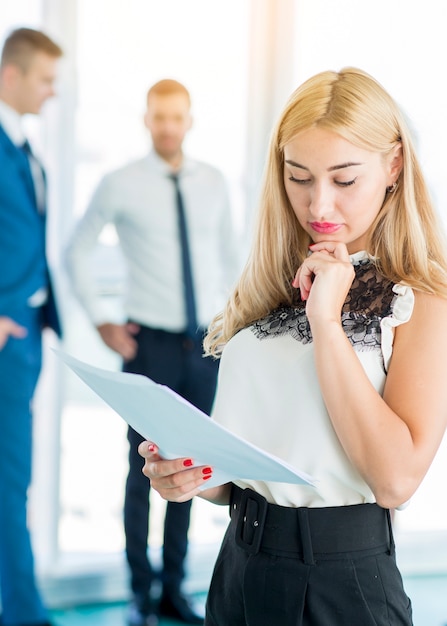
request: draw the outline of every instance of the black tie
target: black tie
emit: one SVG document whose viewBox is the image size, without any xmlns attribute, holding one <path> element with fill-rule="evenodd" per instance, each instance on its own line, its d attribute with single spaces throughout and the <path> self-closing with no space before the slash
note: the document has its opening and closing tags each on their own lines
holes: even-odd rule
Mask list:
<svg viewBox="0 0 447 626">
<path fill-rule="evenodd" d="M 192 271 L 186 220 L 183 200 L 179 185 L 178 175 L 173 174 L 169 177 L 173 180 L 175 187 L 178 223 L 181 248 L 185 306 L 187 322 L 186 332 L 189 337 L 195 337 L 198 328 Z"/>
<path fill-rule="evenodd" d="M 46 186 L 45 173 L 41 164 L 32 151 L 28 140 L 25 140 L 20 149 L 27 155 L 34 188 L 34 192 L 37 208 L 40 213 L 45 213 L 46 197 Z"/>
<path fill-rule="evenodd" d="M 32 156 L 32 151 L 29 143 L 28 140 L 25 140 L 23 144 L 20 146 L 21 148 L 25 153 L 28 157 Z"/>
</svg>

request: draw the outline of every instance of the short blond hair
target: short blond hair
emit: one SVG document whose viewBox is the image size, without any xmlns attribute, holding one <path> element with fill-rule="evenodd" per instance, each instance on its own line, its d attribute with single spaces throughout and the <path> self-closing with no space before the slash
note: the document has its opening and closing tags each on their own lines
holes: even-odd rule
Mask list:
<svg viewBox="0 0 447 626">
<path fill-rule="evenodd" d="M 28 28 L 20 28 L 11 32 L 4 43 L 0 64 L 0 68 L 10 64 L 18 66 L 22 71 L 26 72 L 31 62 L 34 55 L 38 52 L 43 52 L 51 57 L 58 58 L 64 55 L 61 47 L 57 44 L 44 33 L 40 31 Z"/>
<path fill-rule="evenodd" d="M 147 92 L 147 103 L 151 95 L 166 96 L 177 94 L 182 94 L 186 96 L 189 106 L 191 102 L 190 94 L 186 87 L 181 83 L 175 80 L 171 79 L 163 79 L 154 84 Z"/>
</svg>

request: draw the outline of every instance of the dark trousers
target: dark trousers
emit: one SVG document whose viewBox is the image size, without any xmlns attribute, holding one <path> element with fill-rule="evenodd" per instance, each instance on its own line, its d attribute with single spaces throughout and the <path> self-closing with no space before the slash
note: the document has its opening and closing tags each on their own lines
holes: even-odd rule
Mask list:
<svg viewBox="0 0 447 626">
<path fill-rule="evenodd" d="M 316 509 L 294 509 L 272 505 L 263 506 L 261 496 L 242 498 L 238 489 L 236 501 L 232 500 L 232 519 L 224 539 L 215 567 L 207 600 L 205 626 L 412 626 L 411 603 L 404 591 L 401 576 L 396 564 L 389 512 L 375 505 L 362 505 Z"/>
<path fill-rule="evenodd" d="M 209 357 L 204 359 L 202 345 L 203 329 L 193 341 L 182 333 L 172 333 L 142 326 L 136 338 L 138 342 L 138 352 L 136 358 L 124 365 L 124 371 L 146 375 L 157 383 L 166 385 L 207 414 L 211 411 L 217 381 L 218 362 Z M 126 543 L 126 553 L 131 575 L 131 587 L 134 593 L 144 594 L 149 592 L 155 575 L 147 555 L 149 516 L 149 504 L 150 481 L 142 474 L 143 460 L 138 453 L 138 447 L 143 438 L 130 427 L 128 431 L 129 448 L 129 471 L 126 483 L 124 511 L 124 523 Z M 163 560 L 162 582 L 164 592 L 170 594 L 178 592 L 184 576 L 184 563 L 187 551 L 187 536 L 190 518 L 191 502 L 181 503 L 167 503 L 164 525 Z"/>
</svg>

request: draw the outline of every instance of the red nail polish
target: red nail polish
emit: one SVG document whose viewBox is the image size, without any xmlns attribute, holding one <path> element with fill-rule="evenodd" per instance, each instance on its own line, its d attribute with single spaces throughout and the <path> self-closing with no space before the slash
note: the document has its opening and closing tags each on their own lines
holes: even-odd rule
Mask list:
<svg viewBox="0 0 447 626">
<path fill-rule="evenodd" d="M 184 459 L 183 465 L 186 467 L 191 467 L 193 465 L 193 461 L 190 459 L 186 459 L 185 461 Z"/>
<path fill-rule="evenodd" d="M 206 475 L 208 474 L 212 474 L 212 468 L 210 467 L 206 467 L 202 469 L 202 473 Z"/>
<path fill-rule="evenodd" d="M 148 451 L 151 452 L 155 452 L 156 450 L 156 446 L 152 443 L 148 445 Z"/>
<path fill-rule="evenodd" d="M 208 476 L 203 476 L 203 480 L 207 480 L 211 478 L 213 476 L 209 475 L 206 475 Z"/>
</svg>

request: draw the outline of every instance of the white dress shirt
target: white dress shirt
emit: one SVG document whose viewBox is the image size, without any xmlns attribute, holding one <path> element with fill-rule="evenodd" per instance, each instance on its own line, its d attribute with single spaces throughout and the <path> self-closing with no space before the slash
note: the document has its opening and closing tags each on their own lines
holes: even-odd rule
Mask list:
<svg viewBox="0 0 447 626">
<path fill-rule="evenodd" d="M 0 123 L 8 136 L 17 148 L 23 145 L 26 139 L 22 128 L 21 115 L 0 99 Z"/>
<path fill-rule="evenodd" d="M 8 105 L 0 100 L 0 123 L 8 136 L 11 140 L 18 148 L 22 148 L 27 139 L 22 128 L 22 116 Z M 42 166 L 35 154 L 28 154 L 29 162 L 35 190 L 37 207 L 40 212 L 45 212 L 46 196 L 46 186 Z"/>
<path fill-rule="evenodd" d="M 75 292 L 95 326 L 111 320 L 96 289 L 92 271 L 92 254 L 101 231 L 106 224 L 114 223 L 127 266 L 127 281 L 124 305 L 126 316 L 143 325 L 180 333 L 186 326 L 181 258 L 174 183 L 169 177 L 173 170 L 152 150 L 147 156 L 105 176 L 99 185 L 84 216 L 76 228 L 67 250 L 67 264 Z M 222 309 L 235 280 L 238 267 L 235 236 L 226 183 L 221 173 L 210 165 L 185 158 L 178 176 L 185 206 L 198 320 L 202 326 L 208 325 L 214 315 Z"/>
</svg>

